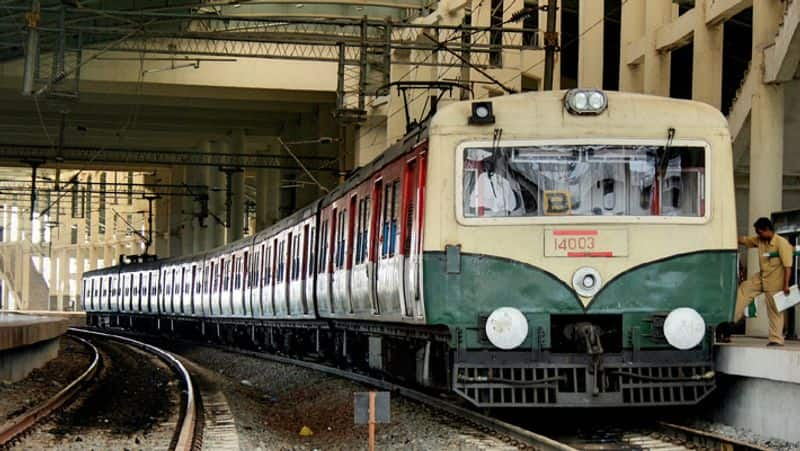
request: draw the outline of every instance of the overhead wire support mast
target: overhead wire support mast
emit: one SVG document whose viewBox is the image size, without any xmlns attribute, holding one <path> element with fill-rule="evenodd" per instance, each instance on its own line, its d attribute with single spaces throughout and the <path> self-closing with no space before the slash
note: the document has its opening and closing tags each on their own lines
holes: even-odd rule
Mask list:
<svg viewBox="0 0 800 451">
<path fill-rule="evenodd" d="M 544 35 L 545 47 L 545 62 L 543 88 L 545 90 L 553 90 L 553 82 L 555 58 L 555 53 L 558 49 L 558 33 L 556 30 L 556 24 L 558 4 L 558 0 L 549 0 L 547 7 L 547 20 L 546 31 Z"/>
</svg>

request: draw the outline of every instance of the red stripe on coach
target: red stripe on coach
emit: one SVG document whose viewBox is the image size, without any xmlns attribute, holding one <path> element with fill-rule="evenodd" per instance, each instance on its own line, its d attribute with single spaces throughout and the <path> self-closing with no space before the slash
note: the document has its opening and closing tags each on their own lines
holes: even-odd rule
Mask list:
<svg viewBox="0 0 800 451">
<path fill-rule="evenodd" d="M 613 257 L 613 252 L 568 252 L 566 257 Z"/>
<path fill-rule="evenodd" d="M 598 235 L 598 230 L 553 230 L 553 234 L 557 236 L 594 236 Z"/>
</svg>

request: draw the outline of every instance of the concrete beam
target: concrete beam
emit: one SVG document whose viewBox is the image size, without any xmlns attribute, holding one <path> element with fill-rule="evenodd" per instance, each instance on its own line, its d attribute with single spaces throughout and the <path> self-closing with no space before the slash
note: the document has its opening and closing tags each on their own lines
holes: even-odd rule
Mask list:
<svg viewBox="0 0 800 451">
<path fill-rule="evenodd" d="M 714 0 L 716 1 L 706 3 L 706 10 L 705 19 L 706 25 L 714 25 L 726 21 L 737 14 L 753 6 L 753 0 Z"/>
<path fill-rule="evenodd" d="M 624 54 L 625 56 L 624 63 L 628 65 L 637 65 L 641 63 L 644 59 L 648 39 L 646 36 L 632 42 L 627 45 Z"/>
<path fill-rule="evenodd" d="M 800 6 L 799 2 L 789 2 L 783 17 L 783 23 L 775 39 L 774 45 L 767 47 L 764 51 L 764 83 L 775 83 L 791 81 L 794 77 L 800 62 Z"/>
<path fill-rule="evenodd" d="M 752 107 L 752 97 L 756 88 L 760 83 L 760 76 L 759 72 L 748 69 L 743 83 L 740 87 L 727 117 L 732 140 L 736 141 L 746 122 L 750 115 Z"/>
<path fill-rule="evenodd" d="M 656 33 L 656 50 L 660 52 L 667 52 L 681 47 L 691 42 L 697 20 L 698 8 L 693 8 L 677 18 L 677 19 L 659 28 Z"/>
</svg>

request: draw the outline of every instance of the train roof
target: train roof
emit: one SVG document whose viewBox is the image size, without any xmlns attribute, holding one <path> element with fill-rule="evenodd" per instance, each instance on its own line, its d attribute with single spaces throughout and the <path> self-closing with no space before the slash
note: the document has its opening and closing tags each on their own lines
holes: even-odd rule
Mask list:
<svg viewBox="0 0 800 451">
<path fill-rule="evenodd" d="M 408 133 L 366 165 L 359 168 L 343 183 L 322 198 L 321 203 L 321 207 L 327 206 L 369 178 L 376 172 L 401 155 L 409 151 L 418 144 L 423 141 L 428 137 L 429 121 L 425 121 L 409 133 Z"/>
</svg>

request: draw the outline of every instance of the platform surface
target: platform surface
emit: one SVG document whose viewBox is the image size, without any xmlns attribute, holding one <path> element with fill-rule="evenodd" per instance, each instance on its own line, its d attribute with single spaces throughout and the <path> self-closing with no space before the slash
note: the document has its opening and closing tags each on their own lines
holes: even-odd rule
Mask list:
<svg viewBox="0 0 800 451">
<path fill-rule="evenodd" d="M 716 370 L 721 373 L 738 376 L 766 379 L 776 381 L 800 384 L 800 341 L 786 340 L 784 347 L 767 347 L 768 340 L 764 338 L 733 336 L 731 343 L 719 344 L 716 354 Z"/>
<path fill-rule="evenodd" d="M 3 312 L 0 312 L 0 351 L 21 347 L 52 339 L 64 334 L 67 330 L 69 321 L 63 318 Z"/>
</svg>

